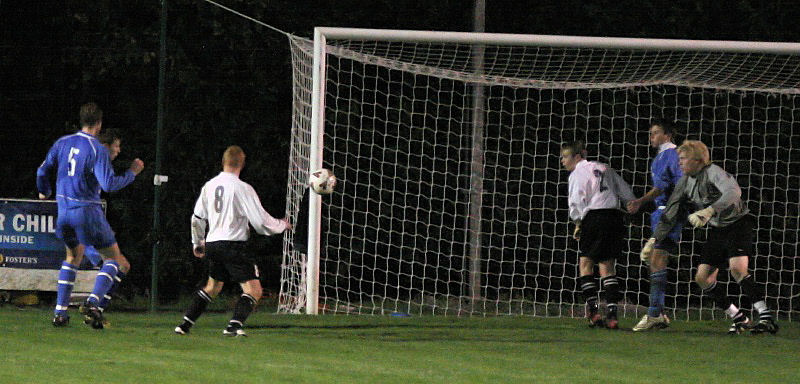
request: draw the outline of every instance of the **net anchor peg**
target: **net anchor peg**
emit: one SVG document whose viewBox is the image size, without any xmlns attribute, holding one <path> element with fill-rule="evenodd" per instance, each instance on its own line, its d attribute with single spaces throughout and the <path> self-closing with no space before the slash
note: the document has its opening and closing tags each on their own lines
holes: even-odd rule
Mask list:
<svg viewBox="0 0 800 384">
<path fill-rule="evenodd" d="M 159 186 L 163 183 L 169 182 L 168 181 L 168 176 L 164 175 L 156 175 L 158 174 L 154 175 L 153 184 L 157 186 Z"/>
</svg>

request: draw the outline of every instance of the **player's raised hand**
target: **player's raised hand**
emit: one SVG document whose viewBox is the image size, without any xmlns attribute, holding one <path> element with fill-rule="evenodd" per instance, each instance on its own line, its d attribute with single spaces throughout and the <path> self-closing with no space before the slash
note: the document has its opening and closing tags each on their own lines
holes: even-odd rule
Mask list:
<svg viewBox="0 0 800 384">
<path fill-rule="evenodd" d="M 283 221 L 286 225 L 286 229 L 284 230 L 288 231 L 292 230 L 293 226 L 288 219 L 289 218 L 284 218 L 279 220 Z"/>
<path fill-rule="evenodd" d="M 137 175 L 143 170 L 144 166 L 144 164 L 142 160 L 138 158 L 136 158 L 131 162 L 130 169 L 135 175 Z"/>
</svg>

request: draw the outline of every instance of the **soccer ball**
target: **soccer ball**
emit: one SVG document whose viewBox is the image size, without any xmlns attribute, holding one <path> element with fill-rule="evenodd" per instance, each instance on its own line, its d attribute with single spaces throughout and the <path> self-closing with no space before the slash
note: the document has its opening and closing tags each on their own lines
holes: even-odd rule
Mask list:
<svg viewBox="0 0 800 384">
<path fill-rule="evenodd" d="M 336 185 L 337 180 L 335 175 L 329 170 L 324 168 L 321 168 L 311 173 L 309 183 L 313 191 L 321 195 L 324 195 L 332 193 Z"/>
</svg>

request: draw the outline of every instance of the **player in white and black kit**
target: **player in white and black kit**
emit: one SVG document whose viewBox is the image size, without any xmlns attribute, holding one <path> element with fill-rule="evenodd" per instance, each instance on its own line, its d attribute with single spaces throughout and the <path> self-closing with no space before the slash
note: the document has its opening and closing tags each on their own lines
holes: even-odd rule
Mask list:
<svg viewBox="0 0 800 384">
<path fill-rule="evenodd" d="M 733 321 L 728 333 L 738 333 L 748 328 L 754 333 L 777 333 L 778 327 L 765 301 L 763 287 L 755 282 L 748 270 L 749 257 L 752 253 L 753 218 L 741 197 L 741 190 L 736 180 L 722 168 L 711 163 L 709 150 L 703 142 L 687 139 L 678 149 L 679 161 L 683 174 L 669 199 L 653 234 L 654 242 L 659 242 L 665 239 L 681 216 L 681 211 L 694 212 L 688 216 L 689 223 L 696 228 L 710 225 L 695 279 L 705 294 L 713 296 L 714 300 Z M 735 306 L 723 288 L 717 284 L 718 269 L 728 269 L 741 288 L 742 293 L 749 297 L 759 315 L 759 321 L 752 327 L 747 316 Z"/>
<path fill-rule="evenodd" d="M 198 258 L 206 257 L 209 264 L 209 277 L 205 287 L 198 290 L 185 314 L 183 323 L 174 329 L 176 334 L 187 334 L 213 298 L 219 294 L 225 281 L 240 283 L 243 292 L 235 307 L 233 316 L 222 334 L 228 336 L 247 336 L 242 329 L 244 323 L 263 294 L 256 263 L 245 253 L 245 243 L 249 237 L 249 224 L 259 233 L 265 235 L 279 234 L 293 227 L 286 219 L 276 219 L 264 210 L 254 189 L 247 183 L 240 180 L 239 175 L 245 163 L 245 154 L 239 146 L 230 146 L 225 151 L 222 159 L 223 171 L 204 185 L 195 206 L 191 222 L 193 253 Z"/>
<path fill-rule="evenodd" d="M 624 213 L 621 209 L 621 204 L 635 199 L 630 187 L 613 169 L 602 163 L 585 160 L 583 145 L 580 141 L 562 145 L 561 154 L 561 164 L 570 172 L 569 181 L 569 217 L 575 224 L 574 238 L 579 241 L 579 282 L 586 304 L 586 315 L 592 327 L 605 325 L 608 329 L 618 329 L 617 304 L 622 297 L 615 271 L 616 259 L 622 254 L 625 234 Z M 594 277 L 594 264 L 598 264 L 602 284 L 607 304 L 606 322 L 598 312 L 597 295 L 598 290 Z"/>
</svg>

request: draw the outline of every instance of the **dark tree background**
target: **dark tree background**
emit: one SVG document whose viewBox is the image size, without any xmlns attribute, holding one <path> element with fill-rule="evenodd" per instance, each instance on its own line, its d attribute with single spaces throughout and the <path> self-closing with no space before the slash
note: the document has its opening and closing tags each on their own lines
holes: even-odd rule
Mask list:
<svg viewBox="0 0 800 384">
<path fill-rule="evenodd" d="M 132 262 L 133 270 L 126 285 L 129 294 L 144 294 L 149 285 L 152 252 L 153 192 L 152 179 L 154 173 L 160 1 L 76 1 L 1 1 L 0 9 L 0 197 L 35 198 L 35 171 L 54 140 L 77 129 L 77 109 L 82 102 L 97 101 L 105 111 L 104 126 L 123 130 L 123 151 L 115 165 L 123 170 L 135 156 L 143 159 L 147 168 L 131 186 L 106 197 L 109 202 L 108 216 L 123 251 Z M 227 145 L 240 144 L 248 155 L 248 164 L 241 177 L 256 188 L 266 209 L 276 217 L 284 216 L 291 119 L 291 69 L 287 37 L 200 0 L 169 0 L 166 99 L 162 172 L 171 178 L 163 189 L 160 214 L 162 224 L 160 282 L 162 302 L 191 289 L 204 277 L 202 266 L 190 254 L 189 217 L 201 185 L 220 170 L 220 155 Z M 781 41 L 800 41 L 800 8 L 795 1 L 633 1 L 539 1 L 487 0 L 486 32 L 604 36 Z M 470 31 L 472 23 L 472 1 L 395 1 L 223 0 L 219 2 L 294 35 L 311 37 L 316 26 Z M 281 239 L 256 237 L 250 246 L 259 256 L 267 289 L 278 289 Z"/>
</svg>

